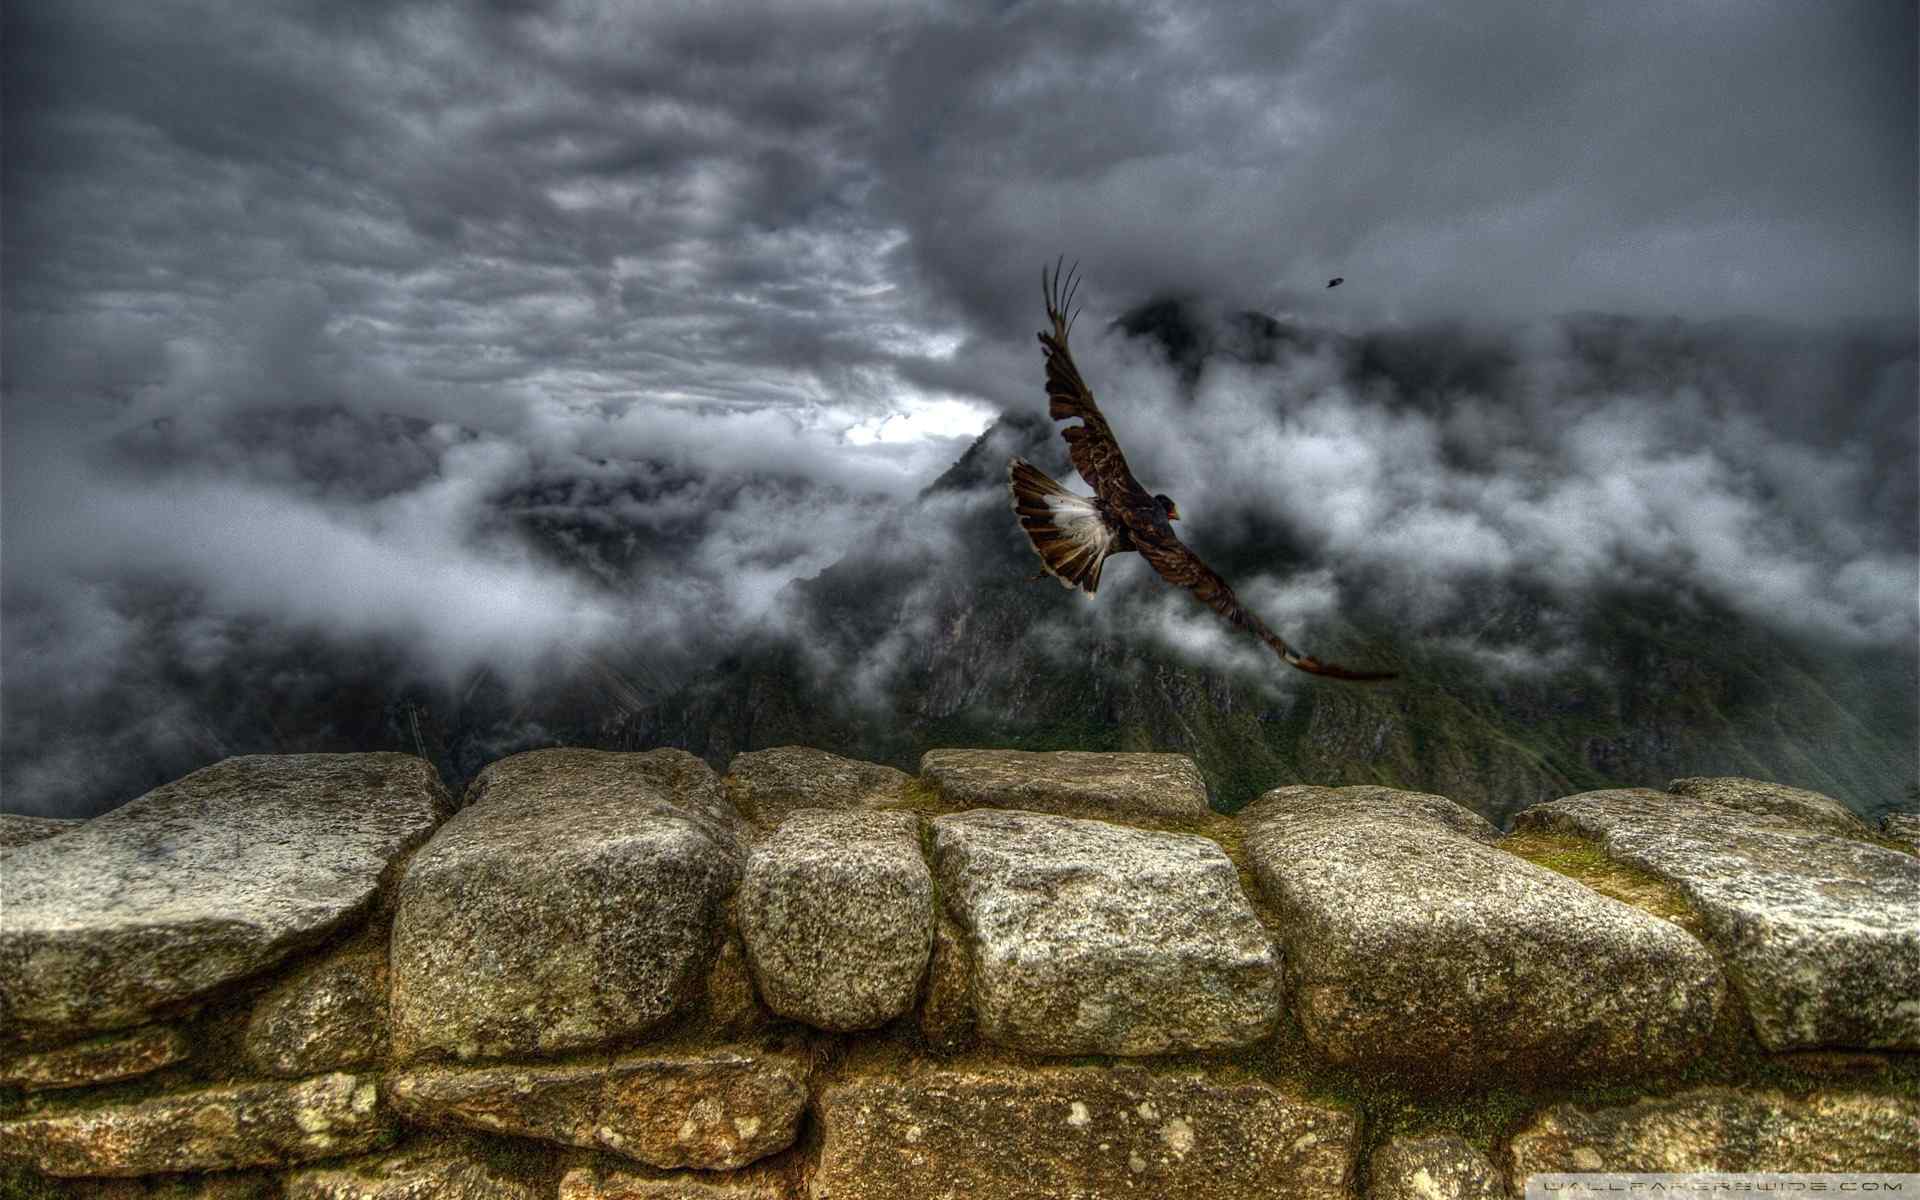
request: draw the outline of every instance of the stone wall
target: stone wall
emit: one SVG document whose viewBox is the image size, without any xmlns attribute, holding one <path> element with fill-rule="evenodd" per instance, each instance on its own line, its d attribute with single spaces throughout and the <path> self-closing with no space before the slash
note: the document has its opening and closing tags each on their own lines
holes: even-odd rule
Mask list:
<svg viewBox="0 0 1920 1200">
<path fill-rule="evenodd" d="M 1176 755 L 931 751 L 918 777 L 797 747 L 740 754 L 724 779 L 685 752 L 537 751 L 492 764 L 456 807 L 425 761 L 400 754 L 231 758 L 84 824 L 0 818 L 0 1047 L 0 1196 L 571 1200 L 992 1197 L 1487 1197 L 1516 1195 L 1530 1172 L 1599 1169 L 1920 1170 L 1920 870 L 1909 822 L 1872 830 L 1828 797 L 1746 779 L 1680 779 L 1668 789 L 1590 792 L 1527 809 L 1507 836 L 1448 799 L 1375 787 L 1279 787 L 1234 818 L 1212 814 L 1194 764 Z"/>
</svg>

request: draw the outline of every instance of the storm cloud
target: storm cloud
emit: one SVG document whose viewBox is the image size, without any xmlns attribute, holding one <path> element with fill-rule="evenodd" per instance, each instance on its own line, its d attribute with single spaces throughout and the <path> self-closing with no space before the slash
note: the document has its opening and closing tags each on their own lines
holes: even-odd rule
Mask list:
<svg viewBox="0 0 1920 1200">
<path fill-rule="evenodd" d="M 1453 629 L 1487 577 L 1577 593 L 1599 581 L 1683 579 L 1744 613 L 1817 638 L 1911 649 L 1915 634 L 1916 28 L 1908 3 L 1027 5 L 241 4 L 27 0 L 6 5 L 0 161 L 0 657 L 7 808 L 86 810 L 125 800 L 89 764 L 103 753 L 179 766 L 233 751 L 207 709 L 208 679 L 299 689 L 264 667 L 315 646 L 381 648 L 400 675 L 459 690 L 482 671 L 522 689 L 606 651 L 688 672 L 746 631 L 787 620 L 781 591 L 869 543 L 998 414 L 1038 406 L 1038 265 L 1063 252 L 1084 262 L 1090 307 L 1075 344 L 1143 479 L 1178 496 L 1200 547 L 1267 547 L 1236 582 L 1253 605 L 1313 626 L 1356 594 L 1434 630 Z M 1172 296 L 1222 329 L 1243 309 L 1271 313 L 1297 334 L 1279 353 L 1214 356 L 1195 374 L 1106 323 L 1147 300 Z M 1109 573 L 1115 605 L 1062 620 L 1117 621 L 1134 595 L 1167 646 L 1204 662 L 1248 655 L 1135 571 Z M 955 545 L 926 520 L 890 526 L 936 557 Z"/>
</svg>

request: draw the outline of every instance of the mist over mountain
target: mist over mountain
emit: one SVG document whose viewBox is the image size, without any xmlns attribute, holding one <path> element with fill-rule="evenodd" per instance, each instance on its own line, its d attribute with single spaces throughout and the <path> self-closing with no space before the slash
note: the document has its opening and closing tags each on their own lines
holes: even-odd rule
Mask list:
<svg viewBox="0 0 1920 1200">
<path fill-rule="evenodd" d="M 1916 426 L 1919 30 L 1912 4 L 1577 5 L 1491 0 L 1456 10 L 1368 0 L 1244 4 L 627 6 L 593 0 L 365 5 L 15 0 L 0 19 L 0 806 L 28 813 L 95 813 L 230 753 L 401 748 L 429 754 L 456 785 L 486 760 L 533 745 L 692 745 L 718 764 L 733 748 L 794 739 L 902 763 L 935 742 L 1152 746 L 1196 753 L 1224 806 L 1282 779 L 1378 779 L 1446 790 L 1491 812 L 1572 785 L 1742 770 L 1830 791 L 1867 811 L 1900 800 L 1915 775 Z M 1040 391 L 1038 269 L 1064 252 L 1087 278 L 1073 350 L 1143 481 L 1180 501 L 1183 535 L 1279 633 L 1317 656 L 1401 669 L 1405 681 L 1365 691 L 1306 680 L 1134 561 L 1111 563 L 1093 601 L 1038 580 L 1003 492 L 1008 455 L 1069 476 Z"/>
<path fill-rule="evenodd" d="M 1114 559 L 1094 601 L 1032 577 L 1037 565 L 1007 512 L 1004 465 L 1015 454 L 1071 478 L 1056 431 L 1036 413 L 1007 415 L 863 549 L 791 591 L 807 635 L 797 647 L 772 639 L 644 715 L 641 734 L 710 755 L 796 740 L 909 765 L 922 749 L 950 744 L 1172 749 L 1195 753 L 1228 808 L 1281 781 L 1383 782 L 1447 793 L 1499 819 L 1535 800 L 1587 787 L 1658 785 L 1683 774 L 1740 772 L 1800 781 L 1875 813 L 1903 802 L 1913 776 L 1916 682 L 1910 560 L 1895 533 L 1866 557 L 1859 537 L 1878 507 L 1911 512 L 1912 486 L 1862 467 L 1851 490 L 1813 489 L 1792 475 L 1794 451 L 1753 432 L 1772 394 L 1751 389 L 1772 350 L 1727 331 L 1584 318 L 1566 323 L 1549 377 L 1597 394 L 1550 398 L 1582 422 L 1642 431 L 1598 459 L 1543 416 L 1534 388 L 1548 371 L 1527 346 L 1436 329 L 1356 338 L 1305 330 L 1244 312 L 1213 322 L 1186 305 L 1160 301 L 1121 317 L 1102 379 L 1173 378 L 1155 410 L 1109 399 L 1107 408 L 1141 478 L 1181 500 L 1184 536 L 1283 634 L 1323 657 L 1402 670 L 1402 681 L 1370 688 L 1302 677 L 1129 558 Z M 1841 338 L 1824 346 L 1842 392 L 1798 394 L 1804 407 L 1878 404 L 1894 444 L 1888 462 L 1912 455 L 1913 421 L 1896 405 L 1914 369 L 1911 346 Z M 1315 429 L 1366 430 L 1292 506 L 1276 500 L 1301 484 L 1269 481 L 1314 462 Z M 1350 536 L 1339 513 L 1341 466 L 1401 495 Z M 1205 466 L 1178 484 L 1161 468 L 1184 437 L 1205 439 L 1173 460 Z M 1289 390 L 1314 372 L 1324 393 L 1301 403 Z M 1306 455 L 1265 432 L 1292 428 Z M 1683 525 L 1679 507 L 1725 518 Z M 1663 479 L 1656 496 L 1633 481 Z"/>
<path fill-rule="evenodd" d="M 1400 670 L 1403 680 L 1371 688 L 1300 676 L 1129 556 L 1116 559 L 1091 600 L 1044 578 L 1009 513 L 1004 470 L 1016 454 L 1079 486 L 1040 395 L 1036 351 L 1031 409 L 1007 413 L 916 492 L 900 498 L 794 472 L 718 471 L 687 460 L 520 453 L 472 485 L 466 544 L 525 577 L 532 599 L 519 655 L 430 642 L 430 613 L 300 633 L 269 622 L 214 619 L 191 588 L 121 596 L 134 624 L 98 677 L 53 680 L 6 729 L 9 806 L 56 813 L 104 810 L 158 782 L 235 752 L 396 748 L 426 753 L 457 786 L 494 757 L 539 745 L 685 746 L 721 766 L 736 751 L 795 741 L 908 766 L 931 745 L 1162 749 L 1196 754 L 1224 807 L 1285 781 L 1382 782 L 1443 792 L 1498 818 L 1531 801 L 1585 787 L 1659 784 L 1682 774 L 1752 773 L 1830 792 L 1869 813 L 1899 805 L 1912 776 L 1920 669 L 1914 650 L 1913 474 L 1886 468 L 1914 460 L 1913 345 L 1865 336 L 1806 338 L 1781 351 L 1768 331 L 1590 317 L 1510 334 L 1437 327 L 1355 334 L 1157 300 L 1081 336 L 1080 358 L 1142 479 L 1182 502 L 1182 534 L 1283 635 L 1321 657 Z M 486 439 L 414 421 L 298 409 L 267 425 L 251 414 L 226 435 L 260 462 L 372 498 L 413 495 Z M 170 472 L 200 449 L 145 429 L 144 470 Z M 347 472 L 333 443 L 387 447 Z M 547 605 L 596 617 L 578 633 L 553 624 Z M 1844 416 L 1881 430 L 1874 439 L 1832 436 Z M 16 715 L 22 671 L 6 679 Z"/>
</svg>

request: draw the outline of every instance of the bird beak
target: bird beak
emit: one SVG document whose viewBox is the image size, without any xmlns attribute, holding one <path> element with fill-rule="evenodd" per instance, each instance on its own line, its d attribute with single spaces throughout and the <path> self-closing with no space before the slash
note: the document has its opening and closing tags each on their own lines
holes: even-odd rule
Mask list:
<svg viewBox="0 0 1920 1200">
<path fill-rule="evenodd" d="M 1176 521 L 1180 519 L 1177 503 L 1170 505 L 1168 516 L 1170 521 Z"/>
</svg>

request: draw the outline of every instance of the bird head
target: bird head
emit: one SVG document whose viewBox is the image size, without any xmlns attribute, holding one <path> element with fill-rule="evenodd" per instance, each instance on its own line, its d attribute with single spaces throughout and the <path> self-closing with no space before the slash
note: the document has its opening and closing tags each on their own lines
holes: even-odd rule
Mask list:
<svg viewBox="0 0 1920 1200">
<path fill-rule="evenodd" d="M 1154 498 L 1165 513 L 1169 521 L 1176 521 L 1180 519 L 1177 506 L 1171 498 L 1164 494 L 1157 494 Z"/>
</svg>

